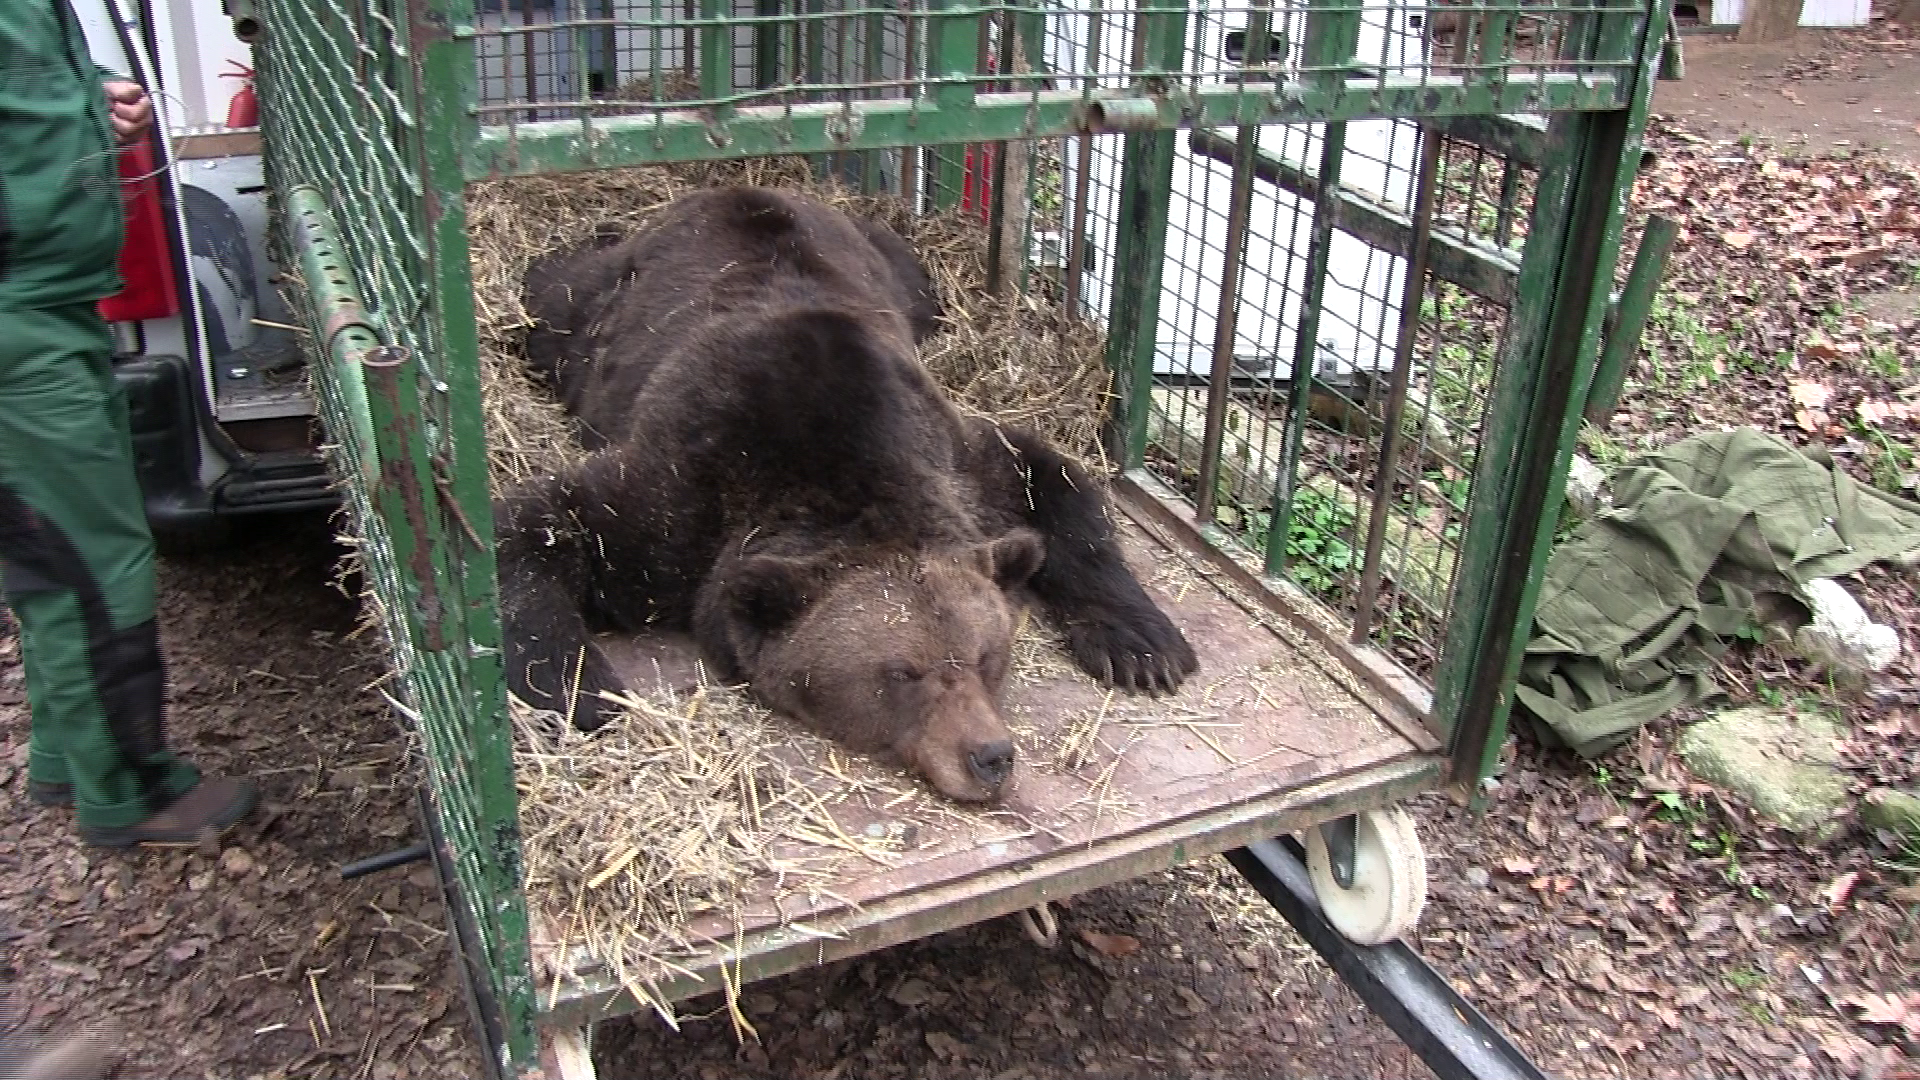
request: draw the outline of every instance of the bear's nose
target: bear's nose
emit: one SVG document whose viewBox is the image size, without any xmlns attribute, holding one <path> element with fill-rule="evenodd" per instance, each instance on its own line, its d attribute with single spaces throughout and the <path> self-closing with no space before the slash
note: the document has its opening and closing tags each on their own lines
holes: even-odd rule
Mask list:
<svg viewBox="0 0 1920 1080">
<path fill-rule="evenodd" d="M 1016 751 L 1011 740 L 1003 739 L 976 747 L 968 753 L 968 766 L 973 775 L 990 788 L 997 789 L 1004 784 L 1012 770 Z"/>
</svg>

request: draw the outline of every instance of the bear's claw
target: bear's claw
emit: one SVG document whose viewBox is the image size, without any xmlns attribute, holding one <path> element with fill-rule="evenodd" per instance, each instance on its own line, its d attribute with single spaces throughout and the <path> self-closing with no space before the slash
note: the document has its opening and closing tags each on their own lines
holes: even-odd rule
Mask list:
<svg viewBox="0 0 1920 1080">
<path fill-rule="evenodd" d="M 1069 649 L 1083 669 L 1103 682 L 1133 692 L 1154 695 L 1175 693 L 1185 679 L 1199 669 L 1196 654 L 1180 630 L 1157 609 L 1132 615 L 1079 623 L 1069 627 Z"/>
</svg>

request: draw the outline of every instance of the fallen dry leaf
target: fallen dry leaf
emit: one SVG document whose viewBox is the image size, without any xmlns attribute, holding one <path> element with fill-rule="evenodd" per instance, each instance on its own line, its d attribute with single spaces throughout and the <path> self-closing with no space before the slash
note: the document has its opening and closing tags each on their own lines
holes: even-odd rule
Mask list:
<svg viewBox="0 0 1920 1080">
<path fill-rule="evenodd" d="M 1849 1067 L 1859 1060 L 1864 1052 L 1871 1051 L 1872 1046 L 1859 1036 L 1849 1033 L 1828 1034 L 1821 1037 L 1820 1045 L 1824 1053 L 1832 1060 L 1844 1067 Z"/>
<path fill-rule="evenodd" d="M 1809 433 L 1819 433 L 1827 426 L 1829 418 L 1824 411 L 1801 409 L 1794 412 L 1794 419 L 1797 426 Z"/>
<path fill-rule="evenodd" d="M 1883 245 L 1856 248 L 1830 254 L 1827 259 L 1836 260 L 1849 268 L 1857 269 L 1880 261 L 1888 255 L 1890 249 Z"/>
<path fill-rule="evenodd" d="M 1811 380 L 1800 380 L 1792 383 L 1789 388 L 1789 396 L 1795 403 L 1808 409 L 1820 409 L 1831 399 L 1832 389 L 1824 383 Z M 1830 344 L 1820 343 L 1827 351 L 1823 358 L 1837 357 L 1838 353 Z M 1817 346 L 1812 342 L 1802 348 L 1811 355 L 1822 355 L 1814 351 Z"/>
<path fill-rule="evenodd" d="M 1846 903 L 1857 883 L 1860 876 L 1859 871 L 1849 871 L 1838 876 L 1821 890 L 1821 896 L 1825 901 L 1830 912 L 1836 914 Z"/>
<path fill-rule="evenodd" d="M 927 1003 L 932 999 L 932 988 L 923 980 L 910 978 L 903 981 L 890 995 L 891 999 L 899 1005 L 910 1007 Z"/>
<path fill-rule="evenodd" d="M 1722 232 L 1721 238 L 1726 245 L 1737 250 L 1743 250 L 1751 244 L 1754 238 L 1753 233 L 1742 230 Z"/>
<path fill-rule="evenodd" d="M 1841 999 L 1839 1003 L 1842 1008 L 1859 1010 L 1855 1019 L 1863 1023 L 1878 1025 L 1920 1025 L 1920 1016 L 1913 1015 L 1913 1006 L 1920 1002 L 1920 994 L 1905 996 L 1890 994 L 1863 994 Z"/>
<path fill-rule="evenodd" d="M 1890 420 L 1907 420 L 1920 419 L 1920 405 L 1892 402 L 1870 401 L 1861 401 L 1856 408 L 1857 415 L 1865 423 L 1876 427 Z"/>
<path fill-rule="evenodd" d="M 965 1044 L 951 1036 L 941 1032 L 928 1032 L 924 1037 L 926 1044 L 937 1054 L 949 1061 L 957 1060 L 965 1055 L 966 1049 Z"/>
<path fill-rule="evenodd" d="M 1140 948 L 1140 940 L 1128 935 L 1103 933 L 1082 928 L 1078 933 L 1083 942 L 1103 955 L 1112 958 L 1118 958 L 1130 955 Z"/>
</svg>

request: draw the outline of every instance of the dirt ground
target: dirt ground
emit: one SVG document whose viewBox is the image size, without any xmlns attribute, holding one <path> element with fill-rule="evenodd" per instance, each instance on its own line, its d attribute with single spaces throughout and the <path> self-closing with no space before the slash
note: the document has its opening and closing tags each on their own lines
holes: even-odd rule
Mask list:
<svg viewBox="0 0 1920 1080">
<path fill-rule="evenodd" d="M 1684 118 L 1702 135 L 1725 138 L 1758 135 L 1817 154 L 1880 150 L 1908 160 L 1920 159 L 1920 63 L 1920 28 L 1882 22 L 1866 31 L 1827 32 L 1803 29 L 1792 41 L 1762 45 L 1740 44 L 1721 34 L 1688 34 L 1684 39 L 1685 79 L 1657 85 L 1654 111 Z"/>
<path fill-rule="evenodd" d="M 368 640 L 354 637 L 358 608 L 330 583 L 339 555 L 324 517 L 256 522 L 233 549 L 207 561 L 162 563 L 160 616 L 173 706 L 170 737 L 209 771 L 249 775 L 262 787 L 262 808 L 217 849 L 91 854 L 77 845 L 68 811 L 36 808 L 24 796 L 28 722 L 15 634 L 9 618 L 0 628 L 0 776 L 13 812 L 0 832 L 0 1037 L 17 1046 L 37 1035 L 108 1023 L 126 1032 L 129 1058 L 118 1075 L 150 1077 L 334 1076 L 379 1078 L 475 1075 L 464 1001 L 450 980 L 437 884 L 426 863 L 342 883 L 340 865 L 413 843 L 407 737 L 376 690 L 385 668 Z"/>
<path fill-rule="evenodd" d="M 382 663 L 332 576 L 338 550 L 323 519 L 259 524 L 223 555 L 163 566 L 163 634 L 171 661 L 175 740 L 209 766 L 257 777 L 266 809 L 216 850 L 84 855 L 63 812 L 32 807 L 24 795 L 27 719 L 15 636 L 0 622 L 0 786 L 15 810 L 0 832 L 0 1039 L 15 1047 L 86 1023 L 111 1022 L 127 1033 L 125 1076 L 396 1078 L 474 1075 L 478 1059 L 450 962 L 433 875 L 420 864 L 342 883 L 340 864 L 411 843 L 409 740 L 380 695 Z M 1912 854 L 1852 827 L 1817 845 L 1759 823 L 1739 802 L 1691 781 L 1667 751 L 1690 712 L 1670 717 L 1609 758 L 1589 764 L 1521 741 L 1482 819 L 1436 796 L 1414 803 L 1430 858 L 1431 896 L 1416 947 L 1551 1073 L 1571 1077 L 1913 1077 L 1913 1031 L 1892 1000 L 1878 1013 L 1848 1003 L 1913 991 L 1920 960 Z M 1041 952 L 1004 919 L 747 988 L 743 1006 L 762 1038 L 742 1047 L 716 1001 L 695 1001 L 677 1034 L 650 1017 L 600 1025 L 595 1056 L 604 1077 L 1320 1077 L 1416 1078 L 1431 1075 L 1221 860 L 1209 859 L 1075 898 L 1062 916 L 1065 945 Z M 1654 146 L 1674 167 L 1644 181 L 1638 202 L 1678 215 L 1688 230 L 1669 278 L 1675 305 L 1701 314 L 1661 323 L 1606 443 L 1619 453 L 1731 419 L 1806 438 L 1786 386 L 1818 378 L 1840 408 L 1910 400 L 1920 349 L 1912 233 L 1860 265 L 1816 259 L 1777 297 L 1757 284 L 1785 255 L 1767 246 L 1797 232 L 1759 220 L 1807 202 L 1806 189 L 1769 187 L 1786 168 L 1805 184 L 1920 192 L 1905 164 L 1920 162 L 1920 61 L 1905 42 L 1920 29 L 1880 25 L 1861 33 L 1805 34 L 1789 48 L 1759 49 L 1690 36 L 1687 82 L 1661 86 Z M 1920 621 L 1911 578 L 1875 568 L 1853 583 L 1871 611 L 1903 632 L 1903 662 L 1867 688 L 1839 693 L 1767 649 L 1738 650 L 1725 673 L 1733 701 L 1782 699 L 1832 712 L 1850 725 L 1845 760 L 1858 790 L 1920 773 Z M 1834 346 L 1830 363 L 1778 368 L 1739 363 L 1819 333 Z M 1865 479 L 1894 455 L 1857 440 L 1842 457 Z M 1881 430 L 1911 465 L 1914 429 L 1891 421 Z M 1801 156 L 1838 151 L 1863 164 L 1802 169 Z"/>
</svg>

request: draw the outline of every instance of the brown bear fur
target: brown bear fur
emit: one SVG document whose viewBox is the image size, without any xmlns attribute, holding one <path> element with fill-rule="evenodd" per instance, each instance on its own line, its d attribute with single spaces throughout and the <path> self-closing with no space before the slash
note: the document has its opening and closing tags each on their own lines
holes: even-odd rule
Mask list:
<svg viewBox="0 0 1920 1080">
<path fill-rule="evenodd" d="M 1075 659 L 1092 674 L 1131 690 L 1169 692 L 1198 667 L 1191 647 L 1126 569 L 1095 484 L 1034 434 L 960 416 L 917 359 L 915 345 L 933 332 L 939 312 L 925 269 L 899 236 L 795 193 L 739 188 L 701 191 L 676 200 L 637 236 L 545 260 L 528 273 L 531 364 L 550 379 L 594 453 L 574 468 L 509 490 L 497 506 L 501 592 L 510 685 L 516 694 L 593 730 L 619 709 L 599 695 L 623 686 L 590 638 L 589 622 L 633 633 L 651 625 L 689 629 L 722 679 L 746 681 L 757 699 L 859 749 L 890 749 L 947 795 L 968 800 L 998 797 L 1012 768 L 1013 745 L 998 706 L 1011 653 L 1011 592 L 1035 597 L 1066 633 Z"/>
</svg>

